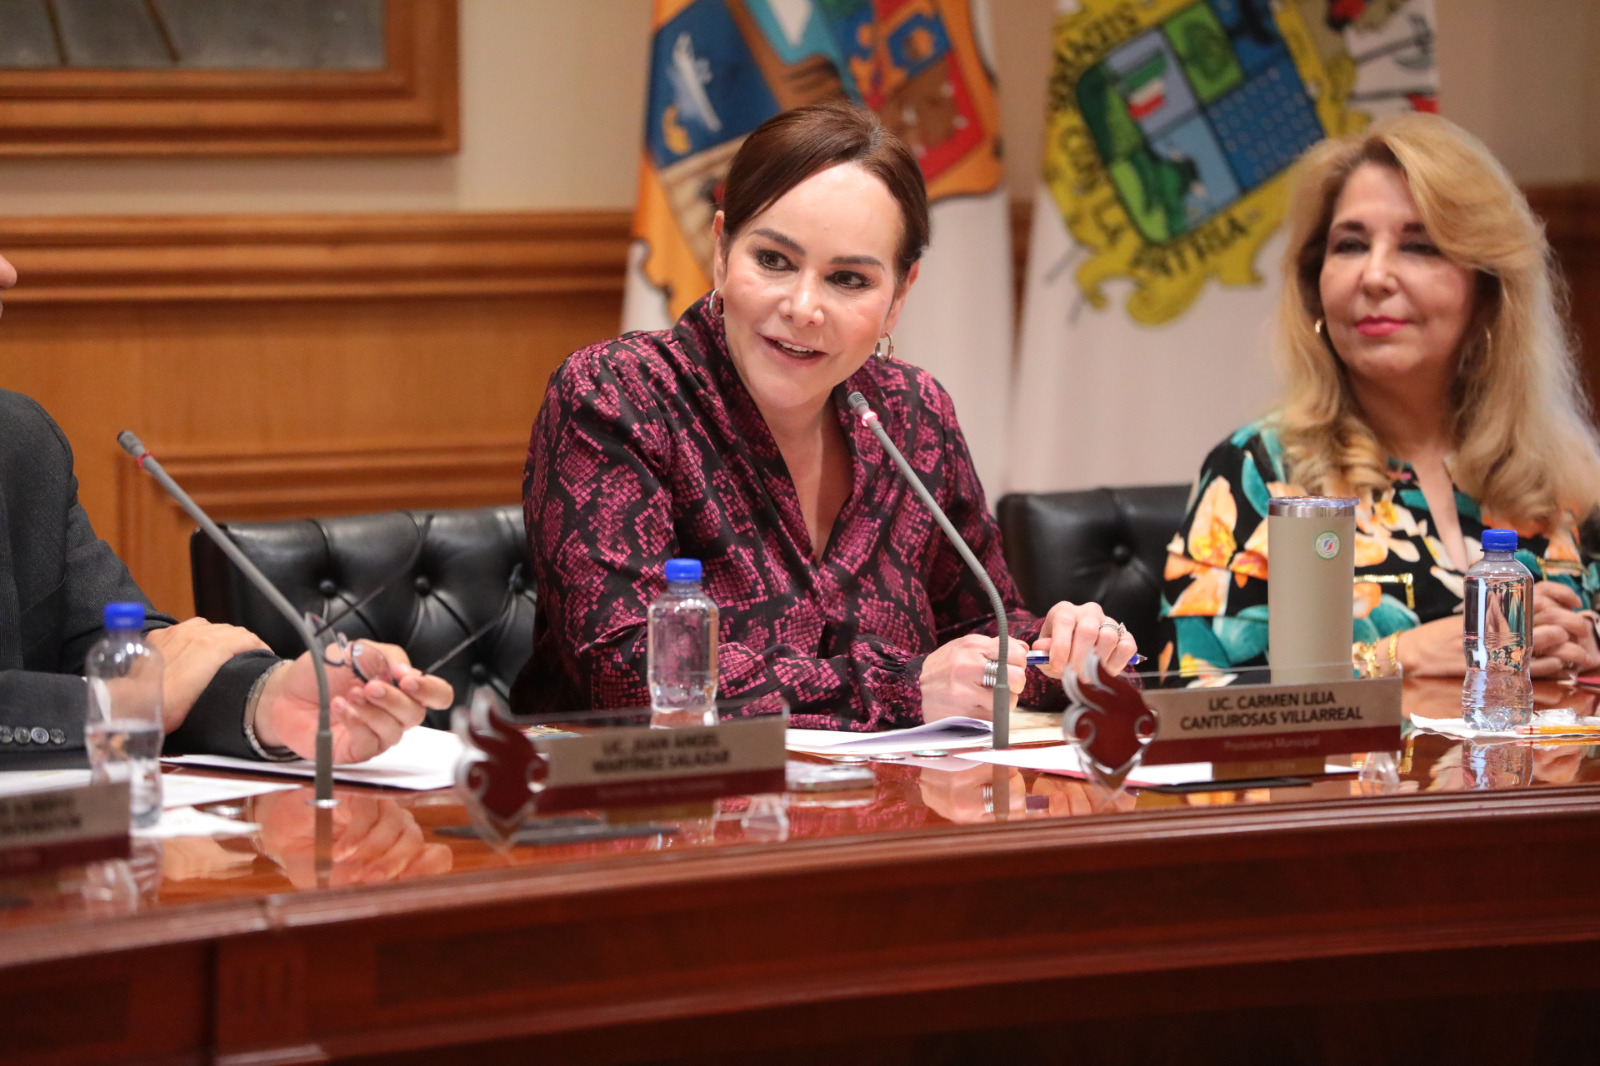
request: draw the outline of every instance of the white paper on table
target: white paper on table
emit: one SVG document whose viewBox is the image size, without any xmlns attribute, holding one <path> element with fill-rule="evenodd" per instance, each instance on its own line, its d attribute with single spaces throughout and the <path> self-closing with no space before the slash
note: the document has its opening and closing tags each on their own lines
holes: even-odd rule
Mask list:
<svg viewBox="0 0 1600 1066">
<path fill-rule="evenodd" d="M 201 805 L 254 795 L 296 786 L 281 782 L 254 782 L 233 778 L 163 775 L 163 806 L 167 808 Z M 55 788 L 84 786 L 90 782 L 91 772 L 86 769 L 57 769 L 37 771 L 0 771 L 0 795 L 4 795 Z"/>
<path fill-rule="evenodd" d="M 786 746 L 788 750 L 820 755 L 910 754 L 915 751 L 988 748 L 992 742 L 991 722 L 967 717 L 955 716 L 904 729 L 867 733 L 836 730 L 786 729 Z M 1058 715 L 1020 710 L 1015 713 L 1010 738 L 1012 744 L 1059 741 L 1062 735 Z"/>
<path fill-rule="evenodd" d="M 235 777 L 194 776 L 185 774 L 165 774 L 162 778 L 164 809 L 194 807 L 298 787 L 293 782 L 271 781 L 253 781 Z"/>
<path fill-rule="evenodd" d="M 207 812 L 201 812 L 190 806 L 165 808 L 159 821 L 153 826 L 133 829 L 133 835 L 145 838 L 206 837 L 245 835 L 254 834 L 260 827 L 256 824 L 227 818 Z"/>
<path fill-rule="evenodd" d="M 70 768 L 69 769 L 0 771 L 0 795 L 7 795 L 58 788 L 84 786 L 90 782 L 90 770 Z"/>
<path fill-rule="evenodd" d="M 1462 739 L 1485 738 L 1516 738 L 1517 734 L 1512 731 L 1491 731 L 1479 730 L 1467 724 L 1463 717 L 1447 718 L 1431 718 L 1410 714 L 1411 722 L 1416 728 Z"/>
<path fill-rule="evenodd" d="M 823 755 L 909 753 L 918 750 L 986 747 L 992 742 L 992 725 L 988 722 L 968 717 L 955 716 L 905 729 L 873 733 L 787 728 L 785 742 L 789 750 Z"/>
<path fill-rule="evenodd" d="M 450 787 L 454 782 L 455 767 L 464 747 L 453 732 L 417 726 L 407 731 L 396 745 L 367 762 L 333 767 L 335 781 L 414 790 L 426 790 Z M 251 772 L 283 774 L 307 778 L 315 775 L 314 763 L 304 759 L 287 762 L 267 762 L 222 756 L 195 754 L 162 759 L 176 765 L 213 767 Z"/>
<path fill-rule="evenodd" d="M 1534 741 L 1591 736 L 1592 732 L 1585 727 L 1600 723 L 1592 718 L 1584 718 L 1581 722 L 1575 717 L 1556 719 L 1553 712 L 1548 715 L 1542 712 L 1534 715 L 1530 724 L 1547 728 L 1574 727 L 1570 733 L 1523 734 L 1513 730 L 1495 731 L 1478 729 L 1468 724 L 1463 717 L 1433 718 L 1410 714 L 1411 723 L 1417 728 L 1461 739 L 1517 739 Z"/>
<path fill-rule="evenodd" d="M 994 764 L 1010 766 L 1077 778 L 1086 778 L 1076 746 L 1063 744 L 1054 746 L 964 753 L 961 758 Z M 1127 786 L 1138 787 L 1186 785 L 1213 781 L 1212 763 L 1179 763 L 1139 767 L 1124 781 Z M 1351 774 L 1354 768 L 1325 763 L 1325 772 L 1332 774 Z M 1228 787 L 1229 782 L 1215 782 L 1222 788 Z"/>
</svg>

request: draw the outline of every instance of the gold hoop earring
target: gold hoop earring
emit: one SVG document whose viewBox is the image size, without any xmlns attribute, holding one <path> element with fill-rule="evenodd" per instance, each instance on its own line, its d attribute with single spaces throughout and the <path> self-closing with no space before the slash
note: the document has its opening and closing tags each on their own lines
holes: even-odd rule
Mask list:
<svg viewBox="0 0 1600 1066">
<path fill-rule="evenodd" d="M 894 351 L 894 345 L 892 337 L 889 333 L 884 333 L 875 344 L 873 351 L 873 356 L 881 360 L 886 360 L 893 357 Z M 884 344 L 887 340 L 887 348 L 885 351 Z"/>
<path fill-rule="evenodd" d="M 713 319 L 722 319 L 724 311 L 724 304 L 723 299 L 720 294 L 720 288 L 714 288 L 709 295 L 708 302 L 708 312 Z"/>
</svg>

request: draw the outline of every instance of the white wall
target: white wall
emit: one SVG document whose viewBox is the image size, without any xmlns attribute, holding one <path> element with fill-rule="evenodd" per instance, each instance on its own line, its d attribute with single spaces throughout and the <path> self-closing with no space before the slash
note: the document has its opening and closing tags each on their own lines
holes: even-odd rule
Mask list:
<svg viewBox="0 0 1600 1066">
<path fill-rule="evenodd" d="M 652 0 L 461 0 L 463 134 L 461 151 L 454 156 L 267 159 L 153 159 L 0 160 L 0 215 L 628 208 L 635 192 Z M 1435 0 L 1443 112 L 1481 136 L 1523 183 L 1600 180 L 1600 76 L 1591 57 L 1600 52 L 1600 4 L 1593 0 Z M 1001 79 L 1002 111 L 1011 187 L 1018 197 L 1030 196 L 1039 168 L 1042 119 L 1055 0 L 988 0 Z"/>
</svg>

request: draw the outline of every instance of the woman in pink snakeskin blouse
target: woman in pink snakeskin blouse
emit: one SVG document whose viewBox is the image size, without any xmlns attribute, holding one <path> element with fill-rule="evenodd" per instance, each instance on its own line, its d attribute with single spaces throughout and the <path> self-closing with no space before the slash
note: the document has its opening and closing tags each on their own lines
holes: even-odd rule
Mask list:
<svg viewBox="0 0 1600 1066">
<path fill-rule="evenodd" d="M 956 714 L 989 717 L 991 702 L 982 675 L 998 648 L 986 595 L 844 399 L 858 389 L 995 580 L 1013 626 L 1008 666 L 1011 689 L 1030 705 L 1060 704 L 1059 676 L 1093 648 L 1117 670 L 1135 653 L 1133 641 L 1094 604 L 1058 604 L 1041 620 L 1023 610 L 948 395 L 930 375 L 892 356 L 891 330 L 914 280 L 929 228 L 925 187 L 915 157 L 869 113 L 838 102 L 777 115 L 751 134 L 734 159 L 713 228 L 715 290 L 688 309 L 671 331 L 631 334 L 573 353 L 554 374 L 535 425 L 524 477 L 525 514 L 540 597 L 535 653 L 518 681 L 512 703 L 521 712 L 646 705 L 646 610 L 664 586 L 663 563 L 674 556 L 701 559 L 706 590 L 720 607 L 719 699 L 781 693 L 797 726 L 878 730 Z M 1051 652 L 1046 668 L 1024 666 L 1028 645 Z"/>
</svg>

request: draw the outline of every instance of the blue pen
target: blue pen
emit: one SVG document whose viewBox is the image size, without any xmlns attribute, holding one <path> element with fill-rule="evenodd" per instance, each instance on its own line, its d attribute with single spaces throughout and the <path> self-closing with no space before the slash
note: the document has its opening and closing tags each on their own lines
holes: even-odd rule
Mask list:
<svg viewBox="0 0 1600 1066">
<path fill-rule="evenodd" d="M 1040 667 L 1049 663 L 1049 653 L 1044 651 L 1028 650 L 1026 658 L 1027 666 Z M 1136 652 L 1129 661 L 1127 666 L 1134 666 L 1146 662 L 1146 657 Z"/>
</svg>

